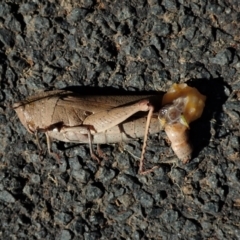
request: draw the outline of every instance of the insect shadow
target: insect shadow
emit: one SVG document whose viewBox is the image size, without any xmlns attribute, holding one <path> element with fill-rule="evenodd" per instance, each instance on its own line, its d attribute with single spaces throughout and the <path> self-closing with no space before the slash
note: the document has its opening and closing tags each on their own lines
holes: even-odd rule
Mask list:
<svg viewBox="0 0 240 240">
<path fill-rule="evenodd" d="M 136 91 L 127 91 L 123 89 L 119 89 L 111 87 L 105 87 L 101 88 L 97 87 L 77 86 L 69 86 L 63 89 L 75 92 L 81 95 L 92 95 L 103 96 L 110 95 L 108 96 L 129 95 L 135 96 L 142 95 L 147 95 L 145 96 L 159 94 L 159 91 L 140 91 L 142 92 Z"/>
<path fill-rule="evenodd" d="M 207 97 L 204 110 L 201 118 L 195 121 L 191 125 L 190 138 L 194 149 L 193 153 L 193 157 L 198 157 L 199 153 L 204 147 L 208 146 L 211 138 L 211 119 L 215 119 L 217 125 L 221 125 L 222 123 L 219 117 L 222 111 L 222 105 L 227 101 L 227 97 L 224 90 L 225 86 L 229 88 L 222 78 L 215 78 L 213 79 L 199 79 L 189 80 L 187 83 L 189 86 L 197 88 L 201 93 Z"/>
</svg>

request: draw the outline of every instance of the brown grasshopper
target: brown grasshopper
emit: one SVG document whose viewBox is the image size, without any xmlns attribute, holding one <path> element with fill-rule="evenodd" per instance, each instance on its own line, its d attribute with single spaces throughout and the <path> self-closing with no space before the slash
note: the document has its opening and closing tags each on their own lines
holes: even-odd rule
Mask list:
<svg viewBox="0 0 240 240">
<path fill-rule="evenodd" d="M 101 138 L 112 135 L 109 132 L 113 132 L 120 128 L 122 123 L 131 117 L 135 118 L 133 125 L 144 130 L 140 131 L 139 137 L 144 137 L 144 139 L 140 161 L 139 173 L 142 174 L 148 172 L 143 170 L 143 162 L 149 128 L 151 121 L 154 112 L 160 111 L 161 105 L 162 93 L 154 95 L 142 96 L 80 96 L 73 92 L 65 90 L 55 90 L 42 93 L 29 97 L 23 101 L 14 104 L 13 107 L 22 123 L 30 133 L 34 133 L 38 138 L 38 132 L 44 132 L 47 139 L 48 152 L 52 155 L 56 156 L 51 150 L 51 138 L 66 142 L 89 143 L 91 156 L 95 159 L 98 160 L 92 149 L 92 143 L 107 143 Z M 140 120 L 136 115 L 140 112 L 148 112 L 147 116 Z M 157 132 L 161 129 L 158 122 L 159 127 L 155 127 L 157 121 L 154 121 L 153 127 L 149 129 L 155 129 L 151 132 Z M 116 133 L 125 141 L 124 136 L 131 135 L 126 131 L 130 131 L 125 129 L 125 135 Z M 129 128 L 131 123 L 127 121 L 125 127 Z M 144 122 L 140 124 L 137 121 Z M 114 142 L 118 141 L 117 137 Z"/>
</svg>

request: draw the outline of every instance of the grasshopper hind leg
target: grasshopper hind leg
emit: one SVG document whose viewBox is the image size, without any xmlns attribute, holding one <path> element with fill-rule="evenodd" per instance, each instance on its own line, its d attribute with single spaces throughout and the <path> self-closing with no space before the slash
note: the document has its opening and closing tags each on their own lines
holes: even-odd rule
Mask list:
<svg viewBox="0 0 240 240">
<path fill-rule="evenodd" d="M 149 129 L 150 124 L 152 115 L 153 115 L 154 108 L 151 106 L 149 106 L 149 110 L 147 118 L 147 122 L 146 122 L 144 138 L 142 150 L 139 166 L 139 169 L 138 173 L 142 175 L 147 174 L 154 171 L 154 170 L 158 168 L 158 166 L 154 166 L 153 168 L 146 170 L 144 170 L 144 157 L 147 145 L 147 141 Z"/>
</svg>

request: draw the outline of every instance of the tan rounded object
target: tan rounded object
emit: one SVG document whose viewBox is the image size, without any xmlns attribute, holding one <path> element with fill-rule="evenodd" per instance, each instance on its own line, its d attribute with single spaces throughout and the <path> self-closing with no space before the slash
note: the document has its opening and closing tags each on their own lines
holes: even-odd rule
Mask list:
<svg viewBox="0 0 240 240">
<path fill-rule="evenodd" d="M 188 162 L 191 159 L 192 151 L 193 150 L 189 140 L 189 129 L 185 126 L 180 123 L 176 123 L 172 124 L 166 124 L 165 129 L 165 131 L 168 137 L 171 142 L 171 146 L 173 150 L 177 156 L 184 164 Z"/>
<path fill-rule="evenodd" d="M 181 84 L 173 84 L 166 94 L 165 93 L 163 97 L 162 104 L 163 106 L 170 103 L 179 98 L 184 99 L 184 107 L 182 113 L 185 119 L 188 124 L 194 121 L 199 118 L 202 114 L 205 105 L 206 97 L 207 96 L 202 95 L 197 89 L 193 87 L 189 87 L 188 85 L 184 83 L 179 83 Z"/>
</svg>

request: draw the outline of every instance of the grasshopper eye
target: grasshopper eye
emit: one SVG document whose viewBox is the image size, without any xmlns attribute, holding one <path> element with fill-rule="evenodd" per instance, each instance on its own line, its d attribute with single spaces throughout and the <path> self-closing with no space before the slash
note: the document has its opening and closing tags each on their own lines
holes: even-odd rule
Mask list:
<svg viewBox="0 0 240 240">
<path fill-rule="evenodd" d="M 161 118 L 159 119 L 166 118 L 166 116 L 168 112 L 168 110 L 171 105 L 172 104 L 167 104 L 169 105 L 166 105 L 162 108 L 160 109 L 159 114 L 159 118 Z"/>
<path fill-rule="evenodd" d="M 160 110 L 159 115 L 159 119 L 163 122 L 167 124 L 172 124 L 178 122 L 179 122 L 180 118 L 181 118 L 184 106 L 184 104 L 182 100 L 180 102 L 178 99 L 171 104 L 166 105 Z"/>
</svg>

